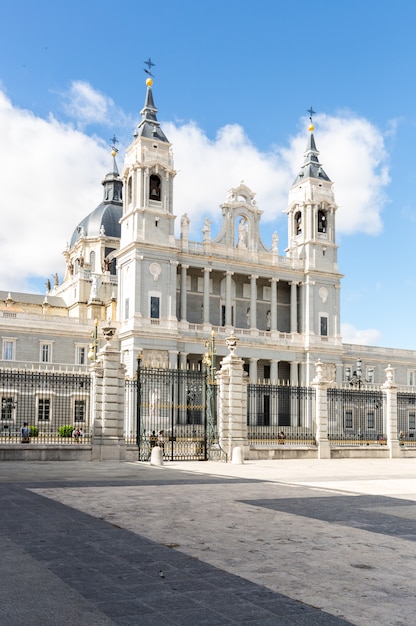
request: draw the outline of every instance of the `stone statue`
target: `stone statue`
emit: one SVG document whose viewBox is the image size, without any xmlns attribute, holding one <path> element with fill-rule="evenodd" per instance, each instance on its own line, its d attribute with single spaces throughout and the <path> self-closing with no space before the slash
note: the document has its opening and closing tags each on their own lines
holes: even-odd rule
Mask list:
<svg viewBox="0 0 416 626">
<path fill-rule="evenodd" d="M 248 247 L 248 223 L 246 218 L 245 217 L 241 217 L 238 227 L 238 239 L 237 248 L 240 249 L 247 249 Z"/>
<path fill-rule="evenodd" d="M 277 232 L 275 231 L 272 236 L 272 251 L 277 253 L 278 251 L 278 244 L 279 238 Z"/>
<path fill-rule="evenodd" d="M 270 331 L 271 327 L 271 312 L 269 309 L 266 314 L 266 330 L 269 331 Z"/>
<path fill-rule="evenodd" d="M 59 286 L 59 278 L 58 273 L 56 273 L 53 275 L 54 281 L 54 285 L 55 287 Z"/>
<path fill-rule="evenodd" d="M 97 300 L 98 298 L 98 278 L 95 274 L 92 278 L 92 284 L 91 289 L 90 300 Z"/>
<path fill-rule="evenodd" d="M 188 237 L 189 230 L 190 220 L 186 213 L 182 216 L 181 221 L 181 235 L 184 239 Z"/>
<path fill-rule="evenodd" d="M 203 241 L 205 242 L 210 241 L 211 235 L 211 222 L 209 219 L 205 219 L 204 226 L 202 230 L 203 234 Z"/>
</svg>

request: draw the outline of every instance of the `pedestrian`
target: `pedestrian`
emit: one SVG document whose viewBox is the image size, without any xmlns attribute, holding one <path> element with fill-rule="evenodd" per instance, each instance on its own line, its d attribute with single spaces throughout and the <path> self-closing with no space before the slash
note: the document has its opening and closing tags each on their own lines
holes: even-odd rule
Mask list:
<svg viewBox="0 0 416 626">
<path fill-rule="evenodd" d="M 20 431 L 21 439 L 21 443 L 30 443 L 30 430 L 27 422 L 24 422 L 24 423 Z"/>
<path fill-rule="evenodd" d="M 79 443 L 80 438 L 82 435 L 81 431 L 76 427 L 75 427 L 72 433 L 72 437 L 75 439 L 76 443 Z"/>
</svg>

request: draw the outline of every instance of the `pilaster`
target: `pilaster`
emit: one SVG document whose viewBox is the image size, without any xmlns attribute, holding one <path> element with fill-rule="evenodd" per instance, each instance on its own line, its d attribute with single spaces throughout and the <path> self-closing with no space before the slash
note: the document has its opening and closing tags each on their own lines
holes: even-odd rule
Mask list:
<svg viewBox="0 0 416 626">
<path fill-rule="evenodd" d="M 91 366 L 92 382 L 93 434 L 93 460 L 124 460 L 126 456 L 124 433 L 125 371 L 125 367 L 120 361 L 120 352 L 116 349 L 111 347 L 109 341 L 99 352 L 96 360 Z"/>
<path fill-rule="evenodd" d="M 397 416 L 397 386 L 393 381 L 393 369 L 390 364 L 385 370 L 386 374 L 386 380 L 381 388 L 384 394 L 385 400 L 385 413 L 386 435 L 390 458 L 397 458 L 401 456 L 400 446 L 400 442 L 398 438 Z"/>
</svg>

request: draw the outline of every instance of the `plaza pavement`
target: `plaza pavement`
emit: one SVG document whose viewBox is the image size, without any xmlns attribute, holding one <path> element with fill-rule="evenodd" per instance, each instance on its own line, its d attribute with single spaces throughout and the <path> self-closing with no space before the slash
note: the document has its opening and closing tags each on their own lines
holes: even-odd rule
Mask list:
<svg viewBox="0 0 416 626">
<path fill-rule="evenodd" d="M 371 624 L 405 626 L 416 624 L 416 459 L 246 461 L 242 466 L 213 462 L 166 462 L 162 468 L 143 463 L 4 462 L 0 464 L 0 626 L 59 626 L 164 625 L 221 626 L 241 624 L 249 626 Z"/>
</svg>

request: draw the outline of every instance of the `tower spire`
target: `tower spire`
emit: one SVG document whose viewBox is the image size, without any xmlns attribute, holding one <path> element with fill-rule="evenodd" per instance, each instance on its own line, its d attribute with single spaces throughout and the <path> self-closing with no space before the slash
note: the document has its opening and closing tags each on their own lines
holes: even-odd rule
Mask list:
<svg viewBox="0 0 416 626">
<path fill-rule="evenodd" d="M 311 178 L 323 180 L 331 182 L 319 161 L 319 151 L 317 150 L 313 133 L 315 127 L 313 123 L 313 115 L 316 113 L 311 106 L 307 111 L 310 116 L 309 118 L 310 122 L 308 129 L 309 133 L 306 150 L 304 154 L 304 162 L 293 184 L 298 184 L 307 178 Z"/>
<path fill-rule="evenodd" d="M 157 139 L 157 140 L 169 143 L 169 142 L 162 130 L 156 114 L 158 110 L 155 105 L 154 102 L 152 90 L 153 80 L 153 75 L 150 70 L 155 64 L 149 59 L 144 63 L 150 68 L 144 70 L 148 76 L 146 80 L 147 89 L 144 107 L 143 108 L 140 113 L 142 118 L 135 133 L 136 138 L 138 136 L 150 139 Z"/>
</svg>

